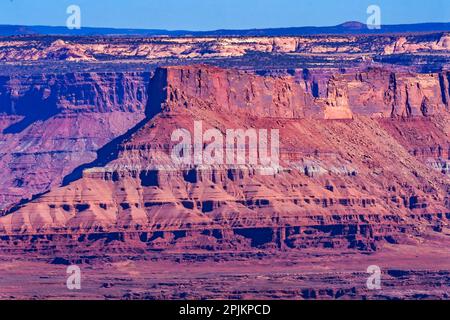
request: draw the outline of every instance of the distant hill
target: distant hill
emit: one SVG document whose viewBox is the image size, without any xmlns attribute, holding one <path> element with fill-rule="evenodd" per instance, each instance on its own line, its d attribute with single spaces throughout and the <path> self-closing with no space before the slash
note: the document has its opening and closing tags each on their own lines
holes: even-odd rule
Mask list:
<svg viewBox="0 0 450 320">
<path fill-rule="evenodd" d="M 400 33 L 450 31 L 450 23 L 426 23 L 395 25 L 384 25 L 379 29 L 370 30 L 365 24 L 358 22 L 347 22 L 336 26 L 324 27 L 300 27 L 278 28 L 259 29 L 237 30 L 192 31 L 182 30 L 139 29 L 92 28 L 88 27 L 77 30 L 70 30 L 65 27 L 39 26 L 0 25 L 0 36 L 35 35 L 71 35 L 76 36 L 105 35 L 142 36 L 242 36 L 294 36 L 309 35 L 332 34 L 379 34 Z"/>
</svg>

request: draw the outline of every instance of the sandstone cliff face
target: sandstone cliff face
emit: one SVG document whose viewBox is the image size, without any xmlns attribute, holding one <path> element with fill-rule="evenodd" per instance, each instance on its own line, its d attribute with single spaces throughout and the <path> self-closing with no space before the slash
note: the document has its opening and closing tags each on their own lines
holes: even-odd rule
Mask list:
<svg viewBox="0 0 450 320">
<path fill-rule="evenodd" d="M 0 59 L 6 61 L 11 61 L 22 60 L 26 61 L 49 60 L 62 60 L 78 62 L 79 61 L 93 61 L 95 60 L 89 53 L 84 50 L 82 46 L 78 46 L 75 44 L 59 39 L 52 42 L 42 41 L 21 41 L 23 40 L 15 41 L 2 41 L 0 48 L 1 48 Z"/>
<path fill-rule="evenodd" d="M 2 183 L 0 189 L 0 209 L 5 209 L 24 199 L 46 191 L 60 184 L 63 177 L 81 164 L 95 159 L 96 150 L 114 138 L 128 130 L 143 118 L 147 100 L 148 73 L 103 73 L 75 73 L 62 75 L 52 74 L 0 77 L 0 144 L 1 148 L 0 161 Z"/>
<path fill-rule="evenodd" d="M 395 54 L 414 53 L 414 52 L 427 51 L 444 52 L 450 50 L 450 35 L 446 33 L 434 39 L 428 39 L 421 41 L 410 36 L 409 37 L 403 36 L 396 39 L 394 43 L 386 46 L 384 50 L 384 54 Z"/>
<path fill-rule="evenodd" d="M 26 115 L 33 112 L 39 113 L 54 112 L 108 112 L 115 111 L 140 113 L 146 108 L 146 85 L 149 80 L 149 73 L 81 73 L 59 74 L 42 74 L 26 76 L 0 76 L 0 114 L 13 115 Z"/>
<path fill-rule="evenodd" d="M 179 108 L 201 107 L 217 111 L 244 113 L 258 117 L 289 118 L 352 119 L 354 114 L 375 117 L 403 117 L 426 116 L 447 113 L 448 109 L 450 88 L 449 84 L 450 72 L 423 74 L 391 70 L 386 68 L 369 68 L 365 71 L 358 71 L 341 74 L 337 73 L 328 77 L 322 77 L 320 85 L 315 78 L 300 79 L 288 76 L 279 77 L 275 76 L 261 77 L 242 71 L 203 66 L 195 67 L 171 67 L 159 70 L 167 81 L 165 92 L 167 100 L 162 108 L 167 111 L 175 111 Z"/>
<path fill-rule="evenodd" d="M 202 107 L 220 112 L 248 114 L 260 117 L 287 118 L 303 118 L 313 110 L 314 104 L 312 96 L 306 92 L 305 87 L 299 83 L 295 82 L 293 78 L 261 77 L 248 73 L 236 70 L 226 70 L 214 67 L 199 66 L 195 67 L 173 67 L 158 71 L 167 73 L 167 101 L 164 111 L 177 111 L 179 107 L 188 109 Z"/>
<path fill-rule="evenodd" d="M 289 79 L 256 77 L 245 73 L 201 66 L 160 68 L 151 82 L 147 118 L 121 138 L 99 150 L 97 159 L 90 164 L 79 168 L 83 174 L 80 180 L 74 174 L 65 187 L 57 188 L 0 219 L 0 230 L 5 235 L 3 245 L 10 248 L 28 244 L 33 234 L 50 234 L 61 251 L 77 237 L 79 248 L 102 242 L 101 250 L 123 250 L 128 246 L 154 250 L 201 249 L 300 248 L 313 246 L 375 250 L 379 241 L 414 243 L 424 233 L 448 230 L 448 175 L 435 165 L 445 160 L 445 152 L 426 152 L 436 142 L 443 151 L 449 144 L 449 117 L 433 95 L 442 81 L 442 75 L 425 76 L 419 88 L 415 82 L 403 92 L 397 85 L 411 80 L 411 75 L 394 75 L 377 71 L 331 79 L 327 98 L 314 99 L 305 94 L 304 85 Z M 270 175 L 262 175 L 255 165 L 178 166 L 171 160 L 170 151 L 174 145 L 170 134 L 180 127 L 193 132 L 193 122 L 202 120 L 204 124 L 203 129 L 216 128 L 223 132 L 227 128 L 263 128 L 280 130 L 280 166 Z M 440 117 L 376 119 L 373 115 L 379 113 L 392 114 L 397 96 L 405 97 L 405 106 L 411 106 L 427 97 L 429 106 L 436 104 Z M 306 98 L 312 100 L 323 113 L 322 117 L 305 118 Z M 340 112 L 351 112 L 352 119 L 329 120 L 332 108 L 341 108 Z M 33 249 L 46 251 L 45 235 L 31 245 Z M 88 233 L 94 236 L 79 238 L 78 233 Z M 413 99 L 411 92 L 420 95 Z"/>
<path fill-rule="evenodd" d="M 348 108 L 355 114 L 384 117 L 399 116 L 405 117 L 414 116 L 424 116 L 448 112 L 449 95 L 448 72 L 429 74 L 416 74 L 391 71 L 375 68 L 368 71 L 334 76 L 329 81 L 327 85 L 327 105 L 332 106 L 330 113 L 333 114 L 334 108 Z"/>
<path fill-rule="evenodd" d="M 239 57 L 251 52 L 289 54 L 342 54 L 346 53 L 359 54 L 381 54 L 385 55 L 424 52 L 446 52 L 450 50 L 449 33 L 437 33 L 426 35 L 336 36 L 273 37 L 231 37 L 181 38 L 129 38 L 123 37 L 85 38 L 81 41 L 77 41 L 71 38 L 39 37 L 23 38 L 6 38 L 0 42 L 0 61 L 28 61 L 51 60 L 82 61 L 93 61 L 106 59 L 119 58 L 155 59 L 176 58 L 182 59 L 195 58 Z"/>
</svg>

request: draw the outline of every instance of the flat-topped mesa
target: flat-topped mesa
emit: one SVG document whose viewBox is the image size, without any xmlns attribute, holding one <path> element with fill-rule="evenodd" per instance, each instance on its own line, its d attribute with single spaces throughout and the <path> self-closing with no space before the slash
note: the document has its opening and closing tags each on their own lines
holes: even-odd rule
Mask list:
<svg viewBox="0 0 450 320">
<path fill-rule="evenodd" d="M 444 106 L 432 95 L 445 86 L 448 79 L 447 74 L 414 76 L 375 69 L 360 73 L 330 76 L 327 97 L 313 98 L 307 90 L 305 81 L 294 77 L 263 77 L 239 71 L 206 66 L 161 68 L 157 70 L 148 87 L 147 118 L 97 152 L 97 160 L 75 169 L 75 174 L 82 170 L 84 175 L 69 174 L 68 183 L 15 208 L 0 220 L 0 234 L 5 239 L 0 245 L 0 252 L 23 249 L 49 252 L 47 236 L 53 234 L 52 244 L 64 251 L 76 240 L 77 249 L 106 240 L 100 247 L 113 250 L 115 245 L 131 248 L 144 247 L 152 250 L 177 249 L 196 250 L 205 248 L 247 250 L 252 247 L 261 248 L 350 247 L 373 251 L 379 241 L 397 242 L 410 241 L 429 232 L 445 232 L 448 227 L 448 203 L 447 199 L 449 179 L 445 172 L 448 166 L 442 156 L 448 148 L 450 115 L 407 120 L 397 119 L 389 120 L 355 116 L 353 121 L 334 121 L 322 120 L 344 116 L 345 112 L 372 115 L 385 111 L 388 117 L 394 105 L 409 106 L 409 110 L 425 97 L 429 99 L 429 105 Z M 179 165 L 173 158 L 172 132 L 180 128 L 190 130 L 198 119 L 202 121 L 202 128 L 266 128 L 279 130 L 280 164 L 270 175 L 259 173 L 255 165 L 237 166 L 226 164 Z M 400 87 L 405 87 L 408 82 L 408 99 L 403 100 Z M 125 235 L 122 240 L 110 241 L 111 237 Z M 322 119 L 300 118 L 320 115 Z M 83 234 L 97 234 L 91 237 L 78 237 Z M 416 99 L 412 101 L 412 92 L 418 92 Z M 42 241 L 33 241 L 38 234 Z"/>
<path fill-rule="evenodd" d="M 1 147 L 0 170 L 0 215 L 22 200 L 47 191 L 51 188 L 60 184 L 63 178 L 79 166 L 94 160 L 96 156 L 96 151 L 116 137 L 123 134 L 143 120 L 147 102 L 150 71 L 87 72 L 81 71 L 75 68 L 74 72 L 49 72 L 40 73 L 30 70 L 20 73 L 0 76 L 0 143 Z"/>
<path fill-rule="evenodd" d="M 319 97 L 311 92 L 312 83 L 298 77 L 286 76 L 275 77 L 271 76 L 261 76 L 235 69 L 224 69 L 207 65 L 194 65 L 192 66 L 172 66 L 158 69 L 150 85 L 151 97 L 158 102 L 151 106 L 153 115 L 161 110 L 167 112 L 176 112 L 181 109 L 206 109 L 217 112 L 232 113 L 237 112 L 253 117 L 295 119 L 307 118 L 326 119 L 351 119 L 356 115 L 376 117 L 396 117 L 427 116 L 448 111 L 449 101 L 449 82 L 450 74 L 446 72 L 425 74 L 419 74 L 383 68 L 369 68 L 365 71 L 331 75 L 328 81 L 314 84 L 316 90 L 326 93 Z M 325 88 L 316 88 L 320 85 Z"/>
<path fill-rule="evenodd" d="M 34 36 L 6 37 L 0 39 L 0 61 L 11 62 L 36 61 L 110 61 L 138 59 L 202 59 L 237 57 L 244 57 L 249 54 L 263 55 L 267 56 L 273 54 L 282 55 L 299 53 L 328 55 L 325 63 L 335 62 L 338 66 L 344 58 L 340 55 L 347 54 L 360 57 L 368 54 L 388 57 L 389 55 L 423 53 L 425 57 L 430 52 L 437 52 L 447 54 L 450 50 L 450 36 L 448 32 L 434 32 L 425 34 L 421 33 L 374 35 L 340 35 L 241 37 L 237 36 L 219 37 L 215 36 L 207 37 L 187 37 L 165 38 L 162 42 L 160 37 L 144 37 L 140 38 L 119 36 L 115 37 L 72 37 L 54 36 L 38 37 Z"/>
<path fill-rule="evenodd" d="M 147 88 L 151 73 L 149 72 L 74 72 L 65 74 L 49 73 L 24 75 L 0 76 L 0 115 L 38 116 L 32 112 L 41 115 L 47 113 L 79 113 L 96 112 L 100 113 L 115 112 L 125 112 L 142 113 L 147 102 Z"/>
<path fill-rule="evenodd" d="M 449 105 L 449 85 L 450 73 L 446 72 L 439 73 L 421 74 L 406 72 L 397 72 L 382 68 L 371 68 L 364 72 L 334 75 L 327 84 L 327 97 L 326 102 L 329 112 L 334 111 L 333 107 L 349 107 L 353 114 L 386 117 L 395 117 L 400 116 L 404 117 L 427 116 L 440 113 L 447 113 Z"/>
<path fill-rule="evenodd" d="M 205 65 L 194 65 L 196 66 L 170 67 L 156 70 L 155 78 L 161 79 L 165 76 L 166 86 L 165 91 L 166 101 L 163 107 L 164 111 L 176 112 L 178 108 L 207 108 L 214 111 L 227 113 L 238 112 L 259 117 L 290 118 L 303 118 L 309 115 L 317 115 L 322 111 L 314 102 L 314 98 L 307 92 L 304 83 L 296 82 L 293 77 L 264 77 L 242 71 L 231 69 L 226 69 Z"/>
</svg>

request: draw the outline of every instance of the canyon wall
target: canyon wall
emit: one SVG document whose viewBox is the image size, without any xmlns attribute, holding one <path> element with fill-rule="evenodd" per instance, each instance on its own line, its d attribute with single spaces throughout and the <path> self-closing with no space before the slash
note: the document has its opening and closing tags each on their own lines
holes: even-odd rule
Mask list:
<svg viewBox="0 0 450 320">
<path fill-rule="evenodd" d="M 447 231 L 449 215 L 448 187 L 450 180 L 442 166 L 448 159 L 450 123 L 447 107 L 448 77 L 445 73 L 424 75 L 398 74 L 376 69 L 361 73 L 335 75 L 328 80 L 327 96 L 317 98 L 307 92 L 305 83 L 291 78 L 260 77 L 247 72 L 200 66 L 159 68 L 150 82 L 146 118 L 122 136 L 97 151 L 97 159 L 74 170 L 81 176 L 74 175 L 62 186 L 16 208 L 0 220 L 0 230 L 3 234 L 3 250 L 21 250 L 25 244 L 37 250 L 48 250 L 47 239 L 53 240 L 52 252 L 62 251 L 76 239 L 79 249 L 95 245 L 100 251 L 147 250 L 204 250 L 264 248 L 268 249 L 313 247 L 348 248 L 375 250 L 378 242 L 401 243 L 418 243 L 424 234 Z M 263 174 L 258 166 L 250 165 L 176 166 L 169 155 L 172 148 L 171 134 L 175 129 L 184 128 L 192 133 L 194 121 L 203 121 L 203 129 L 252 128 L 278 129 L 280 133 L 280 165 L 268 174 Z M 313 116 L 307 115 L 315 109 L 319 111 Z"/>
<path fill-rule="evenodd" d="M 449 72 L 429 74 L 406 73 L 391 71 L 380 68 L 375 68 L 365 72 L 358 72 L 354 74 L 344 74 L 333 76 L 327 84 L 327 99 L 326 104 L 330 106 L 331 116 L 334 108 L 350 108 L 354 114 L 385 117 L 398 116 L 406 117 L 411 116 L 424 116 L 448 112 L 449 102 Z"/>
<path fill-rule="evenodd" d="M 246 72 L 235 70 L 227 70 L 215 67 L 199 66 L 194 68 L 190 67 L 171 67 L 164 69 L 159 69 L 159 72 L 165 72 L 167 80 L 167 102 L 163 110 L 176 111 L 180 106 L 188 109 L 201 107 L 223 112 L 248 114 L 260 117 L 287 118 L 304 118 L 307 113 L 320 113 L 319 107 L 314 110 L 314 98 L 307 93 L 304 85 L 295 81 L 293 77 L 262 77 Z"/>
<path fill-rule="evenodd" d="M 150 72 L 49 74 L 20 75 L 0 77 L 0 122 L 2 151 L 0 160 L 4 171 L 0 207 L 4 209 L 34 195 L 47 191 L 61 183 L 62 179 L 78 166 L 93 161 L 97 150 L 115 137 L 126 132 L 144 118 L 145 108 L 150 118 L 161 111 L 169 112 L 202 108 L 222 113 L 235 113 L 260 118 L 301 119 L 351 119 L 356 115 L 387 118 L 394 117 L 429 116 L 447 112 L 449 97 L 449 73 L 417 74 L 373 67 L 363 71 L 322 75 L 303 70 L 297 72 L 309 77 L 273 76 L 260 77 L 250 72 L 203 66 L 193 67 L 171 67 L 158 70 L 153 82 L 159 77 L 161 81 L 152 85 Z M 156 102 L 147 106 L 148 87 L 153 91 L 151 100 Z M 160 93 L 166 98 L 160 106 L 158 99 Z"/>
<path fill-rule="evenodd" d="M 115 111 L 140 113 L 146 108 L 146 88 L 150 75 L 146 73 L 79 73 L 57 74 L 38 74 L 18 76 L 0 76 L 0 114 L 26 116 L 34 112 L 42 114 L 48 112 L 69 112 L 73 113 L 86 112 L 110 112 Z"/>
<path fill-rule="evenodd" d="M 147 93 L 150 73 L 74 73 L 70 74 L 41 74 L 0 76 L 0 162 L 2 183 L 0 189 L 0 209 L 6 209 L 22 200 L 47 191 L 61 183 L 62 178 L 78 166 L 95 158 L 97 149 L 123 133 L 143 119 L 147 101 Z"/>
<path fill-rule="evenodd" d="M 448 53 L 450 46 L 450 34 L 443 32 L 426 34 L 358 36 L 352 35 L 288 37 L 186 37 L 182 38 L 96 37 L 84 37 L 80 38 L 35 36 L 6 38 L 0 41 L 0 61 L 31 61 L 48 60 L 89 61 L 108 60 L 120 58 L 125 59 L 160 59 L 175 58 L 182 59 L 203 58 L 238 57 L 253 52 L 287 54 L 360 54 L 371 55 L 380 54 L 385 55 L 430 52 Z"/>
<path fill-rule="evenodd" d="M 170 67 L 159 71 L 167 73 L 167 88 L 166 93 L 168 100 L 164 108 L 168 111 L 180 106 L 185 108 L 202 107 L 227 112 L 238 112 L 260 117 L 284 118 L 297 119 L 304 118 L 351 119 L 354 114 L 379 117 L 396 117 L 425 116 L 448 112 L 449 95 L 450 91 L 449 83 L 450 73 L 446 72 L 425 74 L 398 71 L 381 68 L 370 68 L 366 70 L 347 73 L 337 73 L 323 79 L 319 85 L 317 78 L 297 79 L 293 77 L 262 77 L 246 72 L 205 66 L 195 67 Z"/>
</svg>

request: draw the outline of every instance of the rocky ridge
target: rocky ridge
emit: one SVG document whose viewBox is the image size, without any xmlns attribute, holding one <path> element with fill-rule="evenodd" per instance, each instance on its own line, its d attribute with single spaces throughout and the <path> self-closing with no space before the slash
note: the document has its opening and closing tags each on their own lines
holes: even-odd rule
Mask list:
<svg viewBox="0 0 450 320">
<path fill-rule="evenodd" d="M 4 210 L 24 199 L 30 198 L 60 184 L 63 178 L 78 166 L 94 159 L 98 149 L 116 137 L 124 133 L 144 118 L 150 73 L 132 73 L 85 73 L 14 75 L 0 77 L 0 144 L 1 148 L 0 161 L 2 183 L 0 187 L 0 209 Z"/>
<path fill-rule="evenodd" d="M 175 58 L 182 59 L 205 58 L 238 57 L 252 52 L 267 53 L 312 55 L 333 54 L 353 54 L 369 56 L 378 55 L 406 54 L 431 52 L 448 54 L 450 47 L 450 36 L 446 31 L 426 34 L 364 35 L 328 35 L 293 37 L 185 37 L 175 38 L 149 37 L 145 38 L 133 37 L 76 37 L 34 36 L 8 37 L 0 39 L 0 61 L 28 61 L 51 60 L 82 61 L 96 61 L 116 59 L 162 59 Z"/>
<path fill-rule="evenodd" d="M 46 250 L 49 238 L 56 246 L 52 250 L 62 250 L 77 238 L 80 248 L 95 244 L 101 250 L 127 250 L 134 248 L 157 250 L 227 249 L 329 247 L 375 250 L 379 241 L 394 243 L 418 243 L 423 233 L 448 233 L 448 177 L 443 165 L 448 157 L 448 73 L 422 75 L 398 74 L 377 69 L 351 75 L 347 74 L 329 77 L 325 98 L 309 93 L 310 83 L 293 78 L 263 77 L 246 72 L 201 66 L 159 68 L 150 82 L 146 118 L 125 135 L 99 149 L 96 160 L 77 169 L 65 178 L 65 186 L 53 190 L 0 219 L 4 250 L 18 250 L 34 236 L 33 250 Z M 215 128 L 224 133 L 227 128 L 267 128 L 280 130 L 280 166 L 274 174 L 262 176 L 254 166 L 175 166 L 169 154 L 174 144 L 169 137 L 176 128 L 184 128 L 193 132 L 193 121 L 203 121 L 204 129 Z"/>
</svg>

